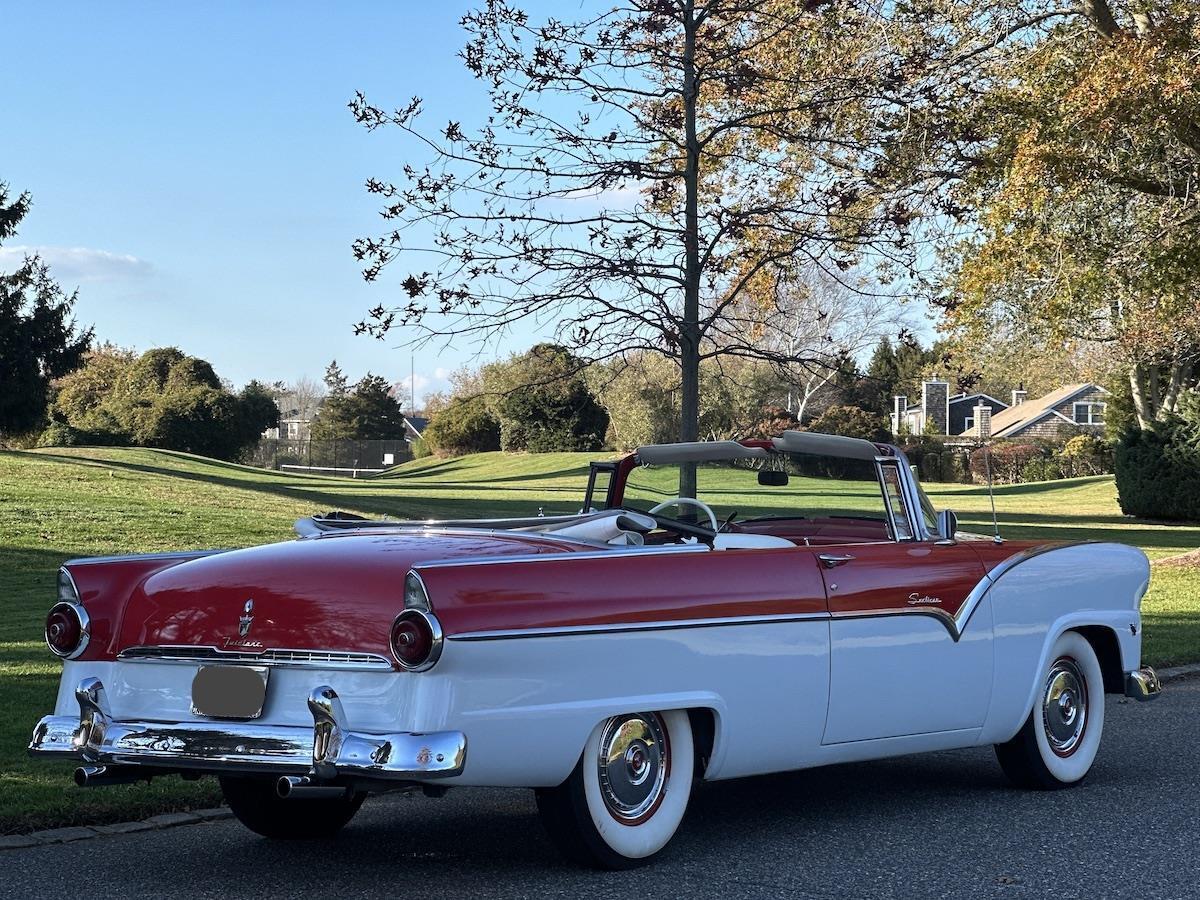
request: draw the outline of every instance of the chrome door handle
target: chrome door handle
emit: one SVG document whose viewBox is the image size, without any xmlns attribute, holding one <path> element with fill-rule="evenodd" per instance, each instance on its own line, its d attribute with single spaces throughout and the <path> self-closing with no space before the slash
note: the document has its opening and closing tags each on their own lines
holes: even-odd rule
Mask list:
<svg viewBox="0 0 1200 900">
<path fill-rule="evenodd" d="M 825 568 L 834 568 L 855 559 L 854 555 L 848 555 L 819 554 L 818 558 Z"/>
</svg>

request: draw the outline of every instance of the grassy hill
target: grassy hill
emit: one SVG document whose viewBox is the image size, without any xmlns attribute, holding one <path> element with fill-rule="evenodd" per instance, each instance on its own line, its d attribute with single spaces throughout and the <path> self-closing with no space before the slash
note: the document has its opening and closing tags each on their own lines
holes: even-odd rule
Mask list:
<svg viewBox="0 0 1200 900">
<path fill-rule="evenodd" d="M 71 823 L 110 821 L 216 801 L 215 785 L 208 781 L 192 785 L 164 778 L 153 785 L 84 790 L 69 785 L 69 766 L 29 760 L 23 753 L 34 721 L 51 709 L 60 667 L 41 642 L 42 621 L 53 597 L 56 567 L 72 556 L 208 547 L 236 547 L 290 538 L 295 518 L 333 509 L 401 518 L 525 515 L 575 511 L 581 501 L 590 454 L 515 455 L 491 453 L 451 460 L 426 459 L 411 462 L 371 479 L 355 480 L 266 471 L 178 453 L 118 448 L 78 448 L 0 453 L 0 578 L 5 614 L 0 621 L 0 771 L 0 832 Z M 1111 476 L 997 488 L 996 503 L 1003 534 L 1013 538 L 1118 540 L 1142 547 L 1154 560 L 1200 547 L 1199 526 L 1163 526 L 1120 516 Z M 1146 659 L 1157 666 L 1200 659 L 1200 569 L 1157 567 L 1144 607 Z M 991 521 L 986 490 L 971 485 L 927 485 L 934 504 L 958 510 L 965 528 L 988 531 Z M 725 502 L 747 514 L 763 503 L 749 485 L 744 493 L 726 497 Z"/>
</svg>

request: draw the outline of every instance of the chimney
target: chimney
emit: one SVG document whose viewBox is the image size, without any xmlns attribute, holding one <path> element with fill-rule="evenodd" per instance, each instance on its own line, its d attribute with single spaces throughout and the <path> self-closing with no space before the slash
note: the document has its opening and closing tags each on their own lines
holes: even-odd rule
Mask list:
<svg viewBox="0 0 1200 900">
<path fill-rule="evenodd" d="M 991 419 L 992 411 L 990 406 L 986 404 L 981 403 L 974 408 L 975 420 L 975 425 L 978 435 L 981 440 L 986 441 L 991 437 Z"/>
<path fill-rule="evenodd" d="M 904 395 L 894 395 L 894 409 L 892 417 L 892 432 L 894 436 L 899 436 L 901 432 L 907 410 L 907 397 Z"/>
<path fill-rule="evenodd" d="M 1012 406 L 1017 406 L 1023 403 L 1027 398 L 1027 392 L 1022 386 L 1011 392 Z"/>
<path fill-rule="evenodd" d="M 932 427 L 933 433 L 946 436 L 949 432 L 949 384 L 935 375 L 933 379 L 922 382 L 922 395 L 926 430 Z"/>
</svg>

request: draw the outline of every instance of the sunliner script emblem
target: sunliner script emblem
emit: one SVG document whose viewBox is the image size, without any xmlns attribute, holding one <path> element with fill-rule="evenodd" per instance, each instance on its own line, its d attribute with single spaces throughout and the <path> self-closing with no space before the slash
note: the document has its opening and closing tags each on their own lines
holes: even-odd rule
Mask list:
<svg viewBox="0 0 1200 900">
<path fill-rule="evenodd" d="M 909 605 L 919 605 L 940 604 L 940 598 L 922 595 L 918 592 L 912 592 L 908 598 Z"/>
</svg>

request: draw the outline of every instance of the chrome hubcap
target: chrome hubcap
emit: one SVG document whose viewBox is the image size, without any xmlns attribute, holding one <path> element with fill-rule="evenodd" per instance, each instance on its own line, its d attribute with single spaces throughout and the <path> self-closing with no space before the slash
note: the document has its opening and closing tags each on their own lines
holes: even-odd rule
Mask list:
<svg viewBox="0 0 1200 900">
<path fill-rule="evenodd" d="M 1087 713 L 1087 693 L 1086 680 L 1074 659 L 1064 657 L 1055 661 L 1048 674 L 1043 701 L 1043 718 L 1047 740 L 1052 751 L 1059 756 L 1070 756 L 1081 742 L 1086 727 Z"/>
<path fill-rule="evenodd" d="M 669 750 L 663 723 L 657 714 L 645 713 L 616 717 L 607 721 L 601 737 L 598 770 L 601 793 L 606 807 L 615 818 L 633 825 L 647 818 L 659 807 L 665 792 L 669 771 Z"/>
</svg>

